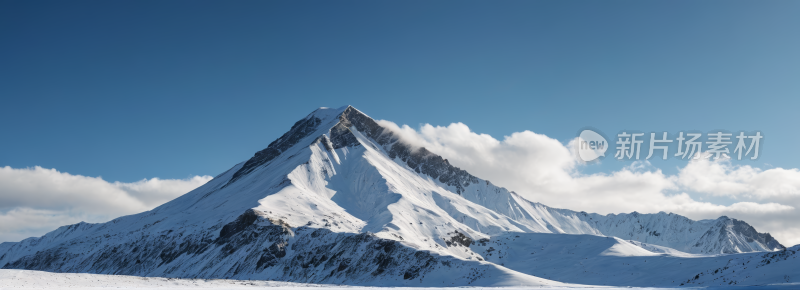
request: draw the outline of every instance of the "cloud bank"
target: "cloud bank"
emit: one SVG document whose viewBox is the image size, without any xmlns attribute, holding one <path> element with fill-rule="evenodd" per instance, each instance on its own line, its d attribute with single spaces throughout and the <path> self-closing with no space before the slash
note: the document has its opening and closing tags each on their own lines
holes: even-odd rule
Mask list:
<svg viewBox="0 0 800 290">
<path fill-rule="evenodd" d="M 519 193 L 529 199 L 554 207 L 605 214 L 630 212 L 653 213 L 661 211 L 677 213 L 693 219 L 716 218 L 723 215 L 744 220 L 762 232 L 769 232 L 787 246 L 800 243 L 800 225 L 795 221 L 800 220 L 800 170 L 779 168 L 764 170 L 747 166 L 737 166 L 721 159 L 717 161 L 702 159 L 692 160 L 675 175 L 667 175 L 647 162 L 635 162 L 619 171 L 599 174 L 583 174 L 581 170 L 585 165 L 579 162 L 572 151 L 573 146 L 531 131 L 517 132 L 498 140 L 489 135 L 472 132 L 466 124 L 456 123 L 446 126 L 423 125 L 418 129 L 381 120 L 379 124 L 401 135 L 403 139 L 415 146 L 423 147 L 446 158 L 453 164 L 477 176 Z M 724 205 L 703 201 L 702 197 L 726 197 L 736 200 L 732 204 Z"/>
<path fill-rule="evenodd" d="M 18 241 L 28 237 L 39 236 L 60 226 L 84 221 L 89 222 L 104 222 L 117 217 L 146 211 L 175 198 L 196 188 L 211 180 L 212 176 L 197 176 L 181 180 L 152 178 L 130 183 L 108 182 L 99 177 L 89 177 L 61 172 L 54 169 L 47 169 L 39 167 L 19 169 L 7 167 L 0 167 L 0 241 Z"/>
</svg>

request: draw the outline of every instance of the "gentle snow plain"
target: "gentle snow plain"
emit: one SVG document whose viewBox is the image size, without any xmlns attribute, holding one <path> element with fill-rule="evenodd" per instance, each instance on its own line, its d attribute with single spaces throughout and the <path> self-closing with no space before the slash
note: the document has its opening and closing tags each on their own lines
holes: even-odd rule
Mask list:
<svg viewBox="0 0 800 290">
<path fill-rule="evenodd" d="M 715 287 L 704 288 L 700 287 L 661 288 L 637 287 L 614 287 L 581 285 L 526 287 L 427 287 L 366 287 L 339 285 L 313 284 L 275 281 L 261 281 L 214 279 L 189 279 L 146 277 L 77 273 L 53 273 L 40 271 L 0 269 L 0 289 L 110 289 L 220 289 L 269 289 L 273 290 L 286 289 L 298 290 L 303 289 L 352 289 L 356 290 L 377 289 L 410 289 L 417 290 L 440 289 L 459 289 L 463 288 L 476 289 L 500 289 L 504 290 L 527 289 L 561 289 L 565 290 L 580 289 L 796 289 L 800 288 L 800 283 L 795 283 L 751 286 Z"/>
</svg>

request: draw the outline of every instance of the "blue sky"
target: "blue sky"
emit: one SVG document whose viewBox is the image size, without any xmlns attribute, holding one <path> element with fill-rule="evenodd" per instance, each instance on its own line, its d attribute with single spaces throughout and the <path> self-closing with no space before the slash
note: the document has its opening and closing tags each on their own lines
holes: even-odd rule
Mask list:
<svg viewBox="0 0 800 290">
<path fill-rule="evenodd" d="M 800 141 L 796 129 L 800 89 L 800 40 L 797 36 L 800 3 L 793 1 L 599 1 L 595 2 L 549 1 L 402 1 L 239 1 L 234 3 L 198 1 L 80 1 L 58 2 L 4 1 L 0 4 L 0 124 L 3 134 L 0 166 L 53 168 L 70 173 L 128 182 L 152 177 L 181 178 L 196 175 L 214 175 L 251 156 L 316 107 L 350 104 L 376 118 L 413 126 L 426 123 L 440 126 L 462 121 L 474 131 L 498 138 L 527 129 L 566 142 L 588 125 L 612 135 L 624 130 L 677 132 L 683 130 L 761 130 L 765 136 L 757 166 L 798 167 L 800 160 L 795 148 Z M 630 162 L 606 162 L 585 169 L 594 172 L 618 169 Z M 684 161 L 672 160 L 653 164 L 670 172 Z"/>
</svg>

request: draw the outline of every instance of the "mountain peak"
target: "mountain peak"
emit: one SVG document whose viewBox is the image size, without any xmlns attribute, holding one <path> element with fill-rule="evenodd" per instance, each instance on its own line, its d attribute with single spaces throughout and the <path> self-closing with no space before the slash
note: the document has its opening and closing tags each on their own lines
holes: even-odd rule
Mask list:
<svg viewBox="0 0 800 290">
<path fill-rule="evenodd" d="M 232 183 L 261 166 L 271 161 L 290 148 L 296 145 L 306 138 L 313 137 L 309 143 L 314 141 L 323 134 L 330 134 L 330 139 L 335 149 L 350 145 L 354 145 L 356 141 L 349 130 L 349 128 L 353 123 L 349 120 L 356 120 L 358 124 L 365 124 L 374 130 L 378 130 L 379 125 L 366 115 L 349 105 L 334 109 L 326 107 L 320 107 L 293 125 L 290 130 L 274 141 L 269 144 L 267 148 L 257 152 L 234 174 L 229 183 Z M 311 144 L 301 144 L 306 146 Z"/>
<path fill-rule="evenodd" d="M 340 116 L 344 111 L 348 109 L 354 107 L 348 105 L 337 108 L 323 107 L 318 108 L 305 117 L 307 118 L 315 117 L 323 120 Z"/>
</svg>

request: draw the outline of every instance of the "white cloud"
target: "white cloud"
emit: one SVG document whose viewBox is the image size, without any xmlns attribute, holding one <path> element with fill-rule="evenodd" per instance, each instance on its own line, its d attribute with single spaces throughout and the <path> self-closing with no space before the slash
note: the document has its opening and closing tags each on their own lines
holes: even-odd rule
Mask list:
<svg viewBox="0 0 800 290">
<path fill-rule="evenodd" d="M 39 167 L 18 169 L 7 167 L 0 167 L 0 241 L 16 241 L 32 236 L 39 236 L 60 226 L 81 221 L 92 222 L 103 222 L 121 216 L 149 210 L 196 188 L 212 179 L 210 176 L 197 176 L 181 180 L 146 179 L 132 183 L 108 182 L 99 177 L 89 177 L 60 172 L 54 169 L 47 169 Z"/>
<path fill-rule="evenodd" d="M 795 225 L 800 215 L 800 170 L 776 168 L 762 171 L 749 166 L 732 166 L 730 162 L 701 160 L 689 162 L 677 175 L 667 175 L 647 162 L 636 162 L 621 170 L 607 174 L 582 174 L 581 169 L 584 165 L 574 157 L 573 147 L 541 134 L 528 131 L 514 133 L 499 140 L 488 135 L 473 132 L 464 123 L 455 123 L 445 127 L 426 124 L 416 130 L 406 125 L 399 126 L 389 121 L 380 120 L 380 124 L 401 135 L 403 139 L 415 146 L 423 147 L 446 158 L 453 164 L 475 175 L 519 193 L 528 198 L 554 207 L 605 214 L 637 211 L 642 213 L 673 212 L 695 219 L 717 218 L 722 215 L 745 220 L 762 232 L 767 231 L 789 245 L 800 243 L 800 226 Z M 731 197 L 741 200 L 728 206 L 694 199 L 704 195 Z"/>
<path fill-rule="evenodd" d="M 707 159 L 698 159 L 689 163 L 679 174 L 679 182 L 683 185 L 696 191 L 718 196 L 740 197 L 760 199 L 773 198 L 790 198 L 800 196 L 800 169 L 790 169 L 776 168 L 763 171 L 749 166 L 733 166 L 729 160 L 712 161 Z"/>
<path fill-rule="evenodd" d="M 473 133 L 464 123 L 454 123 L 447 127 L 435 126 L 425 124 L 417 131 L 407 125 L 399 126 L 389 121 L 379 120 L 379 124 L 399 133 L 403 139 L 415 146 L 423 147 L 442 156 L 451 162 L 465 168 L 471 173 L 492 181 L 501 179 L 510 183 L 523 183 L 539 187 L 571 180 L 571 173 L 577 164 L 569 149 L 559 142 L 544 135 L 527 131 L 514 133 L 501 141 L 495 139 L 489 135 Z"/>
</svg>

